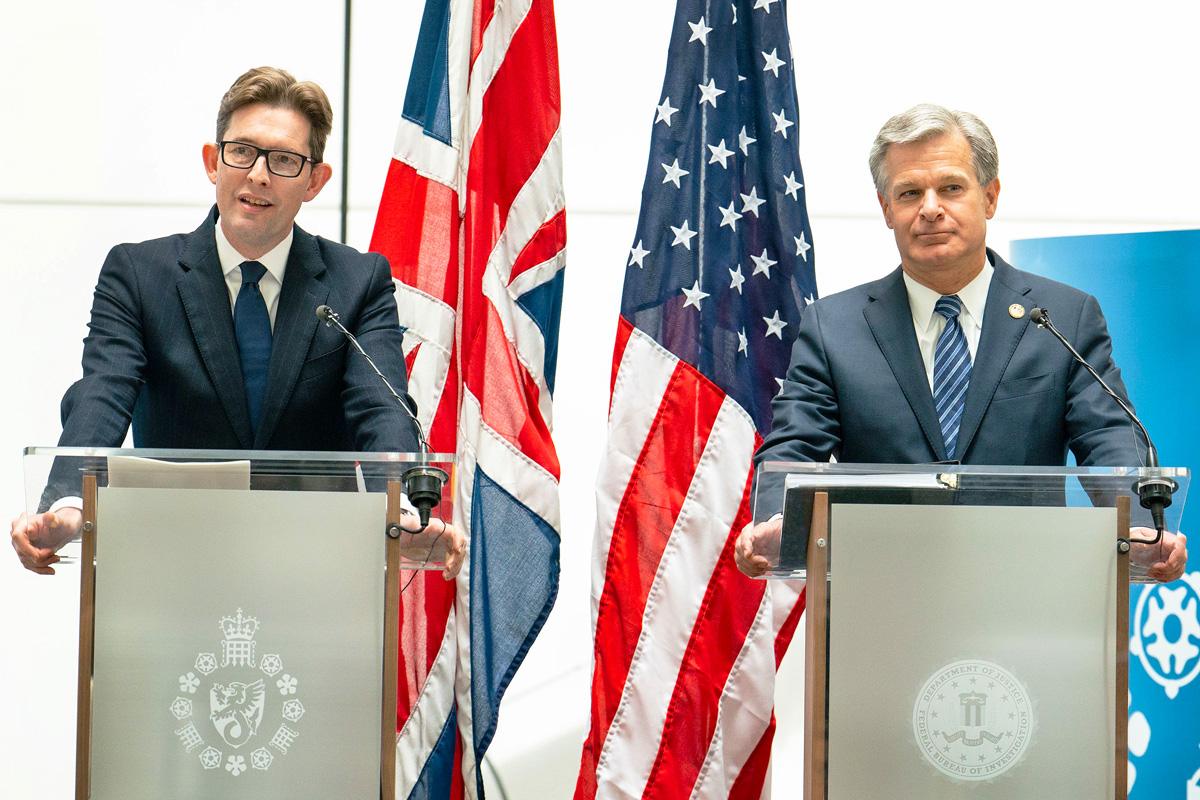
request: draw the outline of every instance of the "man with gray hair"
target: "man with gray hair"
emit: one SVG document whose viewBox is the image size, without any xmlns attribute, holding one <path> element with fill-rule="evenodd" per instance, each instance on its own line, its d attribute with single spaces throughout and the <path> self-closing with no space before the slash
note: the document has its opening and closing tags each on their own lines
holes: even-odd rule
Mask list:
<svg viewBox="0 0 1200 800">
<path fill-rule="evenodd" d="M 879 131 L 868 159 L 885 223 L 893 231 L 902 264 L 886 277 L 819 300 L 804 311 L 781 392 L 773 402 L 773 425 L 754 461 L 829 461 L 869 463 L 957 463 L 991 465 L 1063 466 L 1069 450 L 1081 466 L 1128 466 L 1142 463 L 1127 418 L 1096 382 L 1051 336 L 1033 329 L 1028 314 L 1036 306 L 1053 308 L 1062 332 L 1120 395 L 1126 396 L 1100 306 L 1093 297 L 1068 286 L 1015 269 L 986 246 L 986 223 L 995 214 L 1000 190 L 997 146 L 987 126 L 975 115 L 923 103 L 893 117 Z M 740 568 L 750 576 L 764 573 L 768 564 L 753 545 L 761 537 L 778 535 L 778 519 L 746 526 L 734 550 Z M 1167 534 L 1150 558 L 1149 575 L 1164 582 L 1180 577 L 1186 564 L 1185 537 Z M 758 495 L 782 503 L 782 489 L 759 475 Z"/>
</svg>

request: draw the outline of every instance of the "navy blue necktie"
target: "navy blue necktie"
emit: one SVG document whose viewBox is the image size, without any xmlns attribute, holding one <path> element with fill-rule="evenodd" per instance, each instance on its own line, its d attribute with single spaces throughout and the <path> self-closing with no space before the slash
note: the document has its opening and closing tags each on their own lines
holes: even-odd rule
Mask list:
<svg viewBox="0 0 1200 800">
<path fill-rule="evenodd" d="M 965 404 L 965 396 L 969 382 L 972 365 L 968 346 L 959 321 L 962 301 L 956 295 L 940 297 L 933 310 L 945 318 L 946 322 L 935 348 L 932 386 L 934 399 L 948 459 L 955 458 L 956 443 Z"/>
<path fill-rule="evenodd" d="M 255 261 L 246 261 L 241 264 L 242 284 L 234 305 L 234 324 L 252 431 L 257 432 L 265 393 L 272 345 L 272 336 L 269 315 L 258 285 L 266 271 L 263 265 Z"/>
</svg>

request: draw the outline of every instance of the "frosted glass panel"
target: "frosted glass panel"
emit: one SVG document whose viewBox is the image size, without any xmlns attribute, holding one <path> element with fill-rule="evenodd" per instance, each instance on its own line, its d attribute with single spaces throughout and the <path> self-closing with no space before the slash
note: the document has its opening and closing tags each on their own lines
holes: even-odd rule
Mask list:
<svg viewBox="0 0 1200 800">
<path fill-rule="evenodd" d="M 92 747 L 92 797 L 97 800 L 154 798 L 376 797 L 379 785 L 379 737 L 382 690 L 385 495 L 376 493 L 120 489 L 104 488 L 99 491 Z"/>
<path fill-rule="evenodd" d="M 831 506 L 828 772 L 829 800 L 891 800 L 898 798 L 997 800 L 1016 798 L 1111 798 L 1114 754 L 1116 515 L 1115 509 L 835 505 Z"/>
</svg>

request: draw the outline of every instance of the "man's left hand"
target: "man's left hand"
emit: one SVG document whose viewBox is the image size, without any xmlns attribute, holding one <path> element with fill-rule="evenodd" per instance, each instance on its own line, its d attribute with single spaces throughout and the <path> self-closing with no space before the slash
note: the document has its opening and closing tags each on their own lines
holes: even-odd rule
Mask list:
<svg viewBox="0 0 1200 800">
<path fill-rule="evenodd" d="M 1156 536 L 1156 530 L 1143 527 L 1136 527 L 1129 530 L 1132 543 L 1131 559 L 1134 563 L 1148 565 L 1146 574 L 1153 579 L 1164 583 L 1179 579 L 1184 573 L 1187 561 L 1186 536 L 1181 533 L 1164 532 L 1161 541 L 1155 544 L 1139 544 L 1136 539 L 1149 540 Z"/>
<path fill-rule="evenodd" d="M 424 548 L 426 559 L 432 558 L 436 549 L 445 547 L 443 577 L 447 581 L 456 577 L 460 570 L 465 557 L 466 539 L 462 532 L 454 525 L 436 517 L 431 517 L 427 526 L 423 530 L 415 513 L 405 510 L 401 520 L 401 528 L 413 536 L 405 537 L 404 549 L 408 550 Z"/>
</svg>

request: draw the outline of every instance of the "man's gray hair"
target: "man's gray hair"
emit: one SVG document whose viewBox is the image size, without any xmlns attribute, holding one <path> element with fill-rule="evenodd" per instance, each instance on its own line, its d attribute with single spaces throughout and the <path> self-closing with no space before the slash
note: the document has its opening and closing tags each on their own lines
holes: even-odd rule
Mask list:
<svg viewBox="0 0 1200 800">
<path fill-rule="evenodd" d="M 942 134 L 958 132 L 965 137 L 970 147 L 976 177 L 982 187 L 998 176 L 998 151 L 994 138 L 985 123 L 974 114 L 953 110 L 934 104 L 919 104 L 890 118 L 879 131 L 870 151 L 869 164 L 875 187 L 880 194 L 886 196 L 887 177 L 884 162 L 890 145 L 920 142 Z"/>
</svg>

